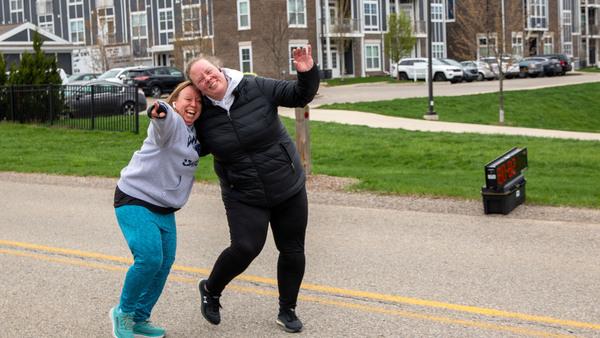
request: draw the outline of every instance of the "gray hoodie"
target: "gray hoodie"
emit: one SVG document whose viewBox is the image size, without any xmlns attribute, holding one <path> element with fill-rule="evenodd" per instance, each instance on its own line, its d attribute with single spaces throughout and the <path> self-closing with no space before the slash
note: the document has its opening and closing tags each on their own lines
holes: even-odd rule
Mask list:
<svg viewBox="0 0 600 338">
<path fill-rule="evenodd" d="M 187 201 L 190 194 L 199 160 L 199 147 L 194 126 L 187 126 L 182 117 L 167 104 L 162 102 L 168 109 L 165 119 L 152 119 L 147 132 L 148 136 L 144 141 L 141 149 L 134 153 L 128 165 L 122 169 L 120 178 L 117 184 L 121 191 L 130 196 L 161 207 L 181 208 Z"/>
</svg>

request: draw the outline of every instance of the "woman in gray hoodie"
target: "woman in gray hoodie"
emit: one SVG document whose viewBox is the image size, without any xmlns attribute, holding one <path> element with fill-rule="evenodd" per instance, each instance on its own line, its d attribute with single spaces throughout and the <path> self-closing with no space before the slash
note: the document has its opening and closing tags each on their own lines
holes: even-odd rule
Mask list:
<svg viewBox="0 0 600 338">
<path fill-rule="evenodd" d="M 197 140 L 194 125 L 201 113 L 201 94 L 188 80 L 181 83 L 167 99 L 167 103 L 159 101 L 148 109 L 148 115 L 151 119 L 146 138 L 141 148 L 134 153 L 129 163 L 122 171 L 116 188 L 114 203 L 117 220 L 134 258 L 134 262 L 127 272 L 122 291 L 119 304 L 111 309 L 110 316 L 113 327 L 113 336 L 118 338 L 139 336 L 163 337 L 166 330 L 149 322 L 151 311 L 161 294 L 171 267 L 175 259 L 176 245 L 176 226 L 174 213 L 186 203 L 190 194 L 199 159 L 200 145 Z"/>
</svg>

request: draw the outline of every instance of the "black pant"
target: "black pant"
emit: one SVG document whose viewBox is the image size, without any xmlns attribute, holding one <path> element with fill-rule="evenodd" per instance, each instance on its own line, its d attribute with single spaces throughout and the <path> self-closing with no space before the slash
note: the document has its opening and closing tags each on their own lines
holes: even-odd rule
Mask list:
<svg viewBox="0 0 600 338">
<path fill-rule="evenodd" d="M 225 207 L 229 225 L 231 242 L 230 246 L 223 251 L 216 261 L 207 283 L 208 290 L 215 295 L 220 295 L 228 283 L 245 270 L 253 260 L 261 252 L 266 240 L 269 222 L 270 223 L 276 246 L 279 252 L 277 272 L 280 308 L 295 308 L 300 286 L 303 278 L 305 266 L 304 244 L 308 212 L 307 197 L 305 187 L 300 192 L 278 205 L 270 208 L 251 206 L 238 201 L 225 201 Z"/>
</svg>

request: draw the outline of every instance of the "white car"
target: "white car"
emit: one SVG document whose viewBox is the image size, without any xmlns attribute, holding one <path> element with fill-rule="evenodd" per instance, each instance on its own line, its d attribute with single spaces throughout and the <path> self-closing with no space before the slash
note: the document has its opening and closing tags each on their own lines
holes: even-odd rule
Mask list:
<svg viewBox="0 0 600 338">
<path fill-rule="evenodd" d="M 391 70 L 391 76 L 400 80 L 425 80 L 427 75 L 428 62 L 428 58 L 406 58 L 399 61 L 397 65 L 393 66 Z M 453 83 L 461 82 L 463 75 L 463 69 L 449 65 L 433 57 L 432 62 L 432 76 L 434 81 L 450 81 Z"/>
<path fill-rule="evenodd" d="M 136 70 L 142 68 L 142 66 L 137 66 L 133 67 L 115 68 L 110 69 L 102 74 L 96 79 L 103 80 L 123 84 L 128 78 L 128 74 L 130 70 Z"/>
</svg>

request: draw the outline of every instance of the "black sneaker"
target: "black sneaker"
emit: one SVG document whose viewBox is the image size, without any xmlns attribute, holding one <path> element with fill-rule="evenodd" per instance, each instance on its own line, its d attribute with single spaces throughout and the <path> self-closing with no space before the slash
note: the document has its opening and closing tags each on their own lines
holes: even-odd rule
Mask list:
<svg viewBox="0 0 600 338">
<path fill-rule="evenodd" d="M 199 288 L 201 299 L 201 312 L 203 316 L 206 320 L 212 324 L 217 325 L 221 322 L 220 312 L 221 304 L 220 306 L 219 296 L 214 296 L 209 293 L 206 288 L 206 280 L 200 280 L 199 284 Z"/>
<path fill-rule="evenodd" d="M 294 333 L 302 331 L 303 324 L 295 314 L 295 309 L 285 309 L 281 308 L 277 320 L 277 324 L 283 327 L 286 332 Z"/>
</svg>

